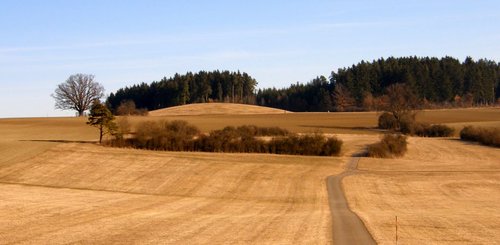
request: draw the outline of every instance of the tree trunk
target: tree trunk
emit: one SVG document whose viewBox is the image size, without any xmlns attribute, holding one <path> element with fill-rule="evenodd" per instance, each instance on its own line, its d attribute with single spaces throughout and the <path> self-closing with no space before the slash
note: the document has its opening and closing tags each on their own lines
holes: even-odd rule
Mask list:
<svg viewBox="0 0 500 245">
<path fill-rule="evenodd" d="M 99 129 L 100 129 L 100 135 L 99 144 L 102 144 L 103 132 L 103 126 L 101 125 Z"/>
<path fill-rule="evenodd" d="M 83 117 L 84 115 L 84 111 L 83 110 L 79 110 L 78 113 L 79 117 Z"/>
</svg>

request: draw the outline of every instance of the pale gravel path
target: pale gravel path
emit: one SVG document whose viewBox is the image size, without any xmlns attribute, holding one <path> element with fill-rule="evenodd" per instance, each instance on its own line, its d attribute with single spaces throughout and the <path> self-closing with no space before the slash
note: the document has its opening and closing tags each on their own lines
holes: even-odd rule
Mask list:
<svg viewBox="0 0 500 245">
<path fill-rule="evenodd" d="M 337 175 L 327 177 L 327 187 L 329 199 L 329 204 L 333 222 L 333 240 L 334 244 L 376 244 L 373 238 L 366 228 L 364 224 L 355 213 L 350 210 L 342 187 L 342 179 L 346 176 L 352 175 L 356 173 L 357 165 L 359 158 L 354 156 L 348 163 L 345 171 Z"/>
</svg>

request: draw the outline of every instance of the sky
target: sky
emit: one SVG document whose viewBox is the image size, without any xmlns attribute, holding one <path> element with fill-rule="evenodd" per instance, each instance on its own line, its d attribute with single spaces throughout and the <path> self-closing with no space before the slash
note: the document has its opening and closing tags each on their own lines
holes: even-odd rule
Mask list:
<svg viewBox="0 0 500 245">
<path fill-rule="evenodd" d="M 94 74 L 97 82 L 101 83 L 108 94 L 122 87 L 144 82 L 150 82 L 179 73 L 217 70 L 226 70 L 247 72 L 258 81 L 258 88 L 273 87 L 281 88 L 297 82 L 305 83 L 320 75 L 328 77 L 332 71 L 355 64 L 361 61 L 393 56 L 451 56 L 462 60 L 469 55 L 475 59 L 484 58 L 500 62 L 500 1 L 496 0 L 350 0 L 268 1 L 218 0 L 203 1 L 189 0 L 135 0 L 58 0 L 34 1 L 20 0 L 0 0 L 0 118 L 19 117 L 73 116 L 75 112 L 56 110 L 51 95 L 58 84 L 62 83 L 71 75 L 77 73 Z"/>
</svg>

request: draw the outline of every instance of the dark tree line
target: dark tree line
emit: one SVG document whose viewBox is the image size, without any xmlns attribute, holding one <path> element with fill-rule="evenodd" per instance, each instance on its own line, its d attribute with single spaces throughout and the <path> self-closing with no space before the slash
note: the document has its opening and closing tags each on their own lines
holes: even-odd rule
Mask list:
<svg viewBox="0 0 500 245">
<path fill-rule="evenodd" d="M 256 96 L 258 105 L 259 105 L 277 108 L 293 111 L 330 111 L 334 109 L 334 104 L 332 91 L 334 91 L 334 84 L 328 81 L 326 77 L 321 76 L 314 79 L 310 82 L 306 84 L 296 83 L 287 88 L 279 89 L 273 88 L 259 89 Z"/>
<path fill-rule="evenodd" d="M 137 108 L 145 108 L 149 110 L 153 110 L 173 106 L 192 103 L 207 102 L 225 102 L 255 104 L 255 88 L 257 84 L 256 80 L 246 73 L 223 71 L 215 71 L 211 72 L 201 71 L 194 74 L 190 72 L 184 75 L 175 74 L 173 77 L 167 78 L 165 77 L 159 81 L 155 81 L 150 84 L 144 83 L 120 89 L 115 93 L 111 93 L 107 100 L 107 105 L 115 112 L 122 102 L 129 101 L 133 101 Z"/>
<path fill-rule="evenodd" d="M 357 64 L 347 68 L 342 68 L 331 74 L 329 82 L 323 77 L 319 77 L 306 84 L 295 84 L 283 89 L 265 89 L 257 91 L 257 104 L 295 111 L 333 111 L 356 110 L 369 110 L 376 109 L 379 104 L 384 102 L 387 90 L 392 84 L 401 83 L 405 84 L 416 97 L 426 106 L 432 105 L 443 106 L 461 106 L 490 105 L 498 101 L 500 97 L 500 64 L 490 60 L 482 59 L 475 61 L 469 57 L 463 62 L 451 57 L 435 58 L 404 57 L 400 58 L 391 57 L 386 59 L 382 58 L 371 62 L 362 61 Z"/>
<path fill-rule="evenodd" d="M 297 83 L 281 89 L 271 88 L 260 89 L 255 93 L 256 80 L 245 73 L 223 71 L 188 73 L 148 84 L 144 83 L 119 90 L 108 98 L 108 104 L 114 111 L 122 101 L 133 100 L 138 108 L 146 108 L 151 110 L 190 103 L 215 101 L 216 102 L 232 102 L 253 104 L 295 111 L 347 111 L 380 109 L 387 101 L 387 89 L 394 84 L 404 84 L 424 107 L 441 106 L 462 106 L 490 105 L 500 100 L 500 63 L 486 59 L 474 60 L 468 56 L 463 62 L 451 57 L 438 58 L 422 57 L 407 57 L 397 58 L 391 57 L 386 59 L 382 58 L 371 62 L 362 61 L 355 65 L 332 72 L 328 79 L 322 75 L 305 84 Z"/>
</svg>

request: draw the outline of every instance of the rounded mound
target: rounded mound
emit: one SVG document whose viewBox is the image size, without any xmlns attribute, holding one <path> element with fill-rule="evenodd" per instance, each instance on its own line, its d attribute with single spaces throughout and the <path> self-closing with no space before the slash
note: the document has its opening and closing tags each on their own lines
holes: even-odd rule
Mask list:
<svg viewBox="0 0 500 245">
<path fill-rule="evenodd" d="M 226 103 L 198 103 L 192 104 L 170 107 L 162 109 L 151 111 L 149 113 L 150 116 L 161 116 L 184 115 L 207 115 L 214 114 L 212 115 L 223 114 L 279 114 L 290 113 L 289 111 L 267 107 L 244 104 Z"/>
</svg>

